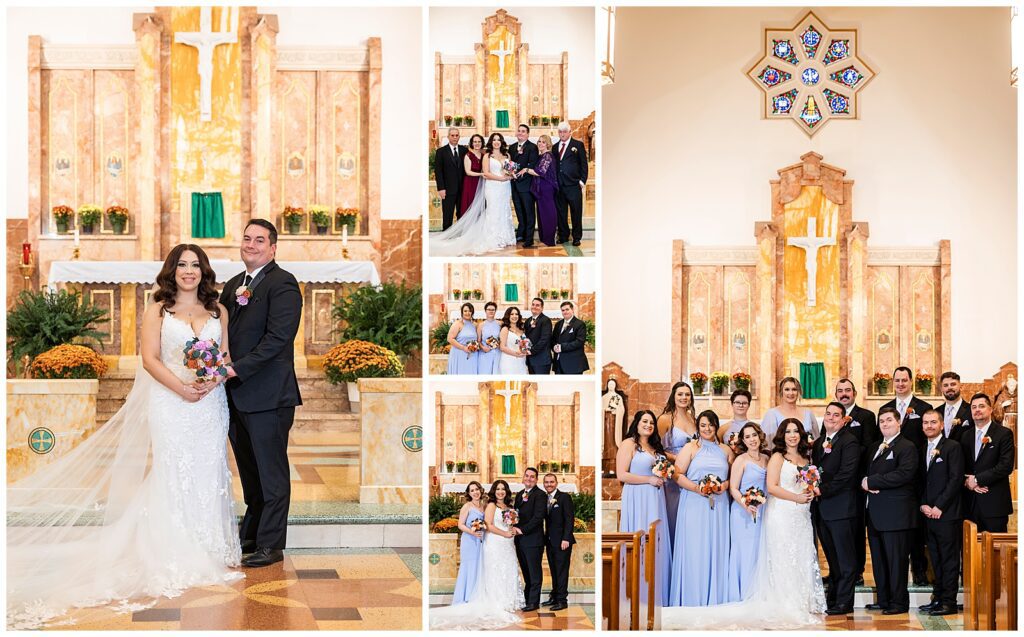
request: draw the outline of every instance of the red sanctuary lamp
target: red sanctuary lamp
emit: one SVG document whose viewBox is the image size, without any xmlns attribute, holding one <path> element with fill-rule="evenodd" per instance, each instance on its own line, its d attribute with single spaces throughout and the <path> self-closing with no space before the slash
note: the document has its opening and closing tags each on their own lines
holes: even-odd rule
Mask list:
<svg viewBox="0 0 1024 637">
<path fill-rule="evenodd" d="M 19 265 L 19 270 L 24 280 L 24 290 L 31 290 L 31 279 L 35 269 L 32 259 L 32 253 L 31 244 L 26 242 L 22 244 L 22 256 Z"/>
</svg>

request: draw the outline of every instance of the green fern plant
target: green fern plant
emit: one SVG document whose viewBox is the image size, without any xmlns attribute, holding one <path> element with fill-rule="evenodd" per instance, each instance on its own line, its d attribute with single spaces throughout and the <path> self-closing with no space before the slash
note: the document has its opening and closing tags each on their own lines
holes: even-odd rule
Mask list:
<svg viewBox="0 0 1024 637">
<path fill-rule="evenodd" d="M 462 494 L 448 493 L 450 494 L 437 495 L 430 497 L 428 504 L 428 511 L 429 523 L 431 527 L 439 521 L 446 518 L 458 516 L 462 506 L 465 502 L 465 498 Z"/>
<path fill-rule="evenodd" d="M 16 362 L 26 355 L 32 358 L 59 345 L 71 343 L 82 344 L 93 340 L 97 346 L 102 346 L 100 339 L 108 334 L 94 329 L 96 325 L 110 321 L 106 309 L 93 304 L 76 292 L 60 290 L 55 292 L 47 291 L 24 291 L 20 293 L 14 306 L 7 315 L 7 345 L 11 358 Z"/>
<path fill-rule="evenodd" d="M 581 492 L 570 494 L 573 502 L 574 513 L 574 517 L 589 523 L 593 523 L 596 515 L 595 510 L 595 497 L 593 493 L 585 493 Z"/>
<path fill-rule="evenodd" d="M 400 355 L 408 355 L 422 346 L 422 288 L 418 286 L 407 286 L 404 281 L 400 284 L 387 282 L 377 286 L 366 286 L 358 288 L 350 294 L 340 299 L 333 307 L 332 316 L 341 325 L 335 331 L 345 341 L 358 339 L 371 342 L 391 350 Z"/>
<path fill-rule="evenodd" d="M 452 323 L 447 320 L 442 320 L 439 324 L 432 329 L 430 335 L 430 347 L 432 353 L 440 353 L 448 344 L 448 332 L 450 331 Z"/>
<path fill-rule="evenodd" d="M 589 348 L 589 351 L 594 351 L 596 344 L 596 325 L 594 320 L 590 319 L 586 319 L 582 321 L 586 326 L 587 332 L 586 343 Z"/>
</svg>

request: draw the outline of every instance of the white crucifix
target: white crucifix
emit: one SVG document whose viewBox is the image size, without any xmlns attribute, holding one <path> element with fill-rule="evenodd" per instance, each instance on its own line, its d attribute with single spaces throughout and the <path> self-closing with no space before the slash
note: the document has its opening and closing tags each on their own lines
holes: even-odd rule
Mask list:
<svg viewBox="0 0 1024 637">
<path fill-rule="evenodd" d="M 511 398 L 520 392 L 516 389 L 515 390 L 513 383 L 510 382 L 507 389 L 500 390 L 496 390 L 495 393 L 504 397 L 505 401 L 505 425 L 510 426 L 510 414 L 511 410 L 510 406 L 511 402 Z"/>
<path fill-rule="evenodd" d="M 502 48 L 491 50 L 490 55 L 498 56 L 499 72 L 499 83 L 504 83 L 504 77 L 505 59 L 513 54 L 512 50 L 505 47 L 510 46 L 502 39 L 501 46 Z"/>
<path fill-rule="evenodd" d="M 816 218 L 812 217 L 807 219 L 807 236 L 801 237 L 792 237 L 788 239 L 787 244 L 805 250 L 805 265 L 807 276 L 807 307 L 816 307 L 817 267 L 817 258 L 819 248 L 836 245 L 836 240 L 830 237 L 818 237 L 816 229 Z"/>
<path fill-rule="evenodd" d="M 175 41 L 185 45 L 195 47 L 199 54 L 197 69 L 201 80 L 200 89 L 200 121 L 210 121 L 212 117 L 212 105 L 211 88 L 213 69 L 213 55 L 215 48 L 219 45 L 237 43 L 237 37 L 230 17 L 231 7 L 223 7 L 225 19 L 221 20 L 223 31 L 217 32 L 211 31 L 211 7 L 203 6 L 200 10 L 200 32 L 179 32 L 175 34 Z"/>
</svg>

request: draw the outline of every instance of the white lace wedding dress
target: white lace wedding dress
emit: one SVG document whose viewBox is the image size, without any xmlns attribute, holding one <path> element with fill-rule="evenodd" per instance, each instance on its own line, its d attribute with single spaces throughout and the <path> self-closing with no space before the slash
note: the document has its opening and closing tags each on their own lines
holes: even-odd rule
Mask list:
<svg viewBox="0 0 1024 637">
<path fill-rule="evenodd" d="M 475 196 L 471 205 L 454 224 L 445 231 L 432 235 L 429 239 L 429 255 L 434 256 L 454 256 L 483 254 L 516 244 L 511 203 L 511 182 L 493 180 L 481 178 Z M 490 173 L 501 174 L 503 165 L 496 159 L 488 157 Z"/>
<path fill-rule="evenodd" d="M 494 533 L 485 533 L 476 588 L 466 603 L 430 610 L 430 630 L 488 630 L 497 629 L 517 623 L 520 619 L 516 613 L 525 603 L 518 562 L 513 538 L 506 538 Z M 508 532 L 508 527 L 501 518 L 500 508 L 494 516 L 494 525 L 504 531 Z"/>
<path fill-rule="evenodd" d="M 74 607 L 111 606 L 124 613 L 153 606 L 160 597 L 175 597 L 190 587 L 221 584 L 245 577 L 233 569 L 241 558 L 227 459 L 228 408 L 223 384 L 196 403 L 189 403 L 153 379 L 140 365 L 135 382 L 121 411 L 66 455 L 8 488 L 7 589 L 8 628 L 21 629 L 72 623 L 63 615 Z M 211 317 L 196 336 L 190 325 L 166 313 L 161 324 L 161 362 L 186 383 L 195 374 L 184 366 L 184 347 L 193 336 L 221 342 L 221 321 Z"/>
<path fill-rule="evenodd" d="M 748 598 L 740 602 L 704 607 L 674 607 L 662 609 L 662 628 L 694 630 L 792 630 L 824 625 L 825 597 L 813 535 L 809 504 L 800 504 L 770 496 L 764 506 L 764 525 L 758 552 L 759 559 L 753 578 L 753 590 Z M 798 481 L 798 467 L 786 459 L 780 471 L 780 486 L 791 493 L 802 493 L 804 488 Z"/>
<path fill-rule="evenodd" d="M 526 359 L 526 357 L 518 357 L 510 355 L 502 351 L 499 360 L 499 373 L 504 374 L 524 375 L 529 374 Z M 509 330 L 506 342 L 506 347 L 514 350 L 518 350 L 520 341 L 523 340 L 521 336 L 510 331 Z"/>
</svg>

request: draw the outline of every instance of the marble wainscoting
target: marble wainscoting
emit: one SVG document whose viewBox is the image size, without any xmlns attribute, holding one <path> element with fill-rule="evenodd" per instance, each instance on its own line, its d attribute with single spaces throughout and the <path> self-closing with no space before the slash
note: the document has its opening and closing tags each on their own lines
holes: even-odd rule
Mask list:
<svg viewBox="0 0 1024 637">
<path fill-rule="evenodd" d="M 448 354 L 429 354 L 429 364 L 428 373 L 431 375 L 445 375 L 448 367 Z M 596 354 L 592 352 L 586 352 L 589 368 L 590 369 L 582 375 L 593 375 L 596 367 Z"/>
<path fill-rule="evenodd" d="M 359 380 L 360 404 L 361 450 L 360 462 L 361 476 L 359 500 L 363 504 L 418 504 L 422 502 L 422 452 L 423 444 L 422 411 L 422 381 L 411 379 L 379 378 Z"/>
<path fill-rule="evenodd" d="M 26 380 L 8 379 L 7 384 L 7 484 L 17 481 L 66 454 L 97 428 L 96 409 L 99 381 L 87 379 L 71 380 Z"/>
</svg>

